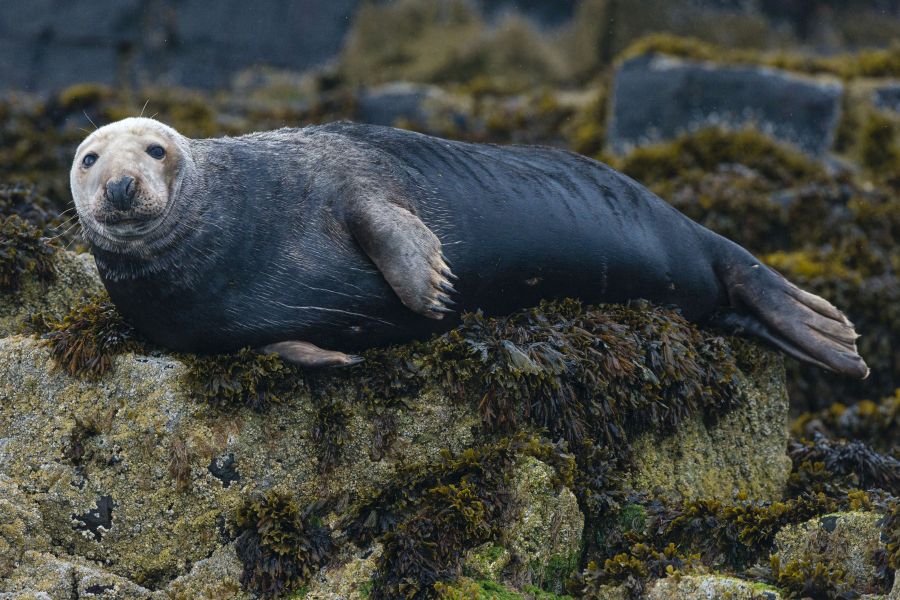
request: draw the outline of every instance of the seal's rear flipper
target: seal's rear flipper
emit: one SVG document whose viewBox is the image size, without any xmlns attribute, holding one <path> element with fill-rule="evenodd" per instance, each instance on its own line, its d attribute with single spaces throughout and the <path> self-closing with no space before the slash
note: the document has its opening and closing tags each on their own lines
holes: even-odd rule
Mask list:
<svg viewBox="0 0 900 600">
<path fill-rule="evenodd" d="M 858 353 L 855 342 L 858 337 L 851 322 L 838 309 L 822 298 L 801 290 L 777 272 L 761 264 L 747 253 L 747 257 L 719 269 L 719 274 L 726 286 L 732 308 L 738 312 L 718 317 L 718 322 L 764 339 L 796 358 L 845 375 L 862 379 L 868 376 L 870 370 Z"/>
<path fill-rule="evenodd" d="M 334 367 L 349 366 L 363 361 L 362 357 L 346 354 L 341 352 L 325 350 L 307 342 L 295 341 L 286 341 L 272 344 L 262 347 L 258 351 L 265 354 L 272 353 L 278 354 L 284 360 L 305 367 Z"/>
</svg>

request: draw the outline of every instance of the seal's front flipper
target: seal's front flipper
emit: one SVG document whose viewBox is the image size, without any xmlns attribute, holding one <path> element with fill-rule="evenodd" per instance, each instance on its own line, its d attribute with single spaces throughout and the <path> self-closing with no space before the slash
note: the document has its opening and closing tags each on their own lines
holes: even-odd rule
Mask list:
<svg viewBox="0 0 900 600">
<path fill-rule="evenodd" d="M 352 206 L 348 213 L 348 225 L 358 243 L 379 269 L 403 304 L 415 312 L 434 319 L 442 319 L 445 313 L 454 312 L 448 307 L 453 304 L 450 295 L 455 292 L 450 280 L 455 279 L 442 253 L 440 239 L 414 214 L 405 208 L 386 201 L 363 201 Z"/>
<path fill-rule="evenodd" d="M 307 342 L 295 341 L 285 341 L 267 345 L 261 348 L 259 352 L 267 354 L 272 353 L 278 354 L 283 360 L 305 367 L 334 367 L 349 366 L 363 361 L 362 357 L 346 354 L 341 352 L 325 350 Z"/>
</svg>

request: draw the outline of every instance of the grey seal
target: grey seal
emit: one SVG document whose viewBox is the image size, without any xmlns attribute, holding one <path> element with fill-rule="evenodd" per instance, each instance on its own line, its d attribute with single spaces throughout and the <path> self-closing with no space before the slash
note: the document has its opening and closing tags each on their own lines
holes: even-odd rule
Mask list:
<svg viewBox="0 0 900 600">
<path fill-rule="evenodd" d="M 828 301 L 798 288 L 739 246 L 690 220 L 638 183 L 606 165 L 576 154 L 551 148 L 470 144 L 392 128 L 344 122 L 210 139 L 191 139 L 152 119 L 134 118 L 111 123 L 90 134 L 77 149 L 71 172 L 71 186 L 78 213 L 105 286 L 118 309 L 150 340 L 177 351 L 225 352 L 249 345 L 307 366 L 351 364 L 357 360 L 350 352 L 419 338 L 454 327 L 462 310 L 504 314 L 547 298 L 576 297 L 587 303 L 607 303 L 639 298 L 679 307 L 688 319 L 759 337 L 798 359 L 854 377 L 865 377 L 869 370 L 857 352 L 853 325 Z"/>
</svg>

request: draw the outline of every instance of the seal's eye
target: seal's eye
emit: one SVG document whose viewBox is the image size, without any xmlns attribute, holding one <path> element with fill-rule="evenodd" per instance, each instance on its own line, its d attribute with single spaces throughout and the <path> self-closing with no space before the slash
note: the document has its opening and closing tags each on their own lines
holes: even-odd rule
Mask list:
<svg viewBox="0 0 900 600">
<path fill-rule="evenodd" d="M 146 151 L 149 155 L 155 159 L 159 160 L 163 158 L 166 154 L 165 150 L 162 146 L 154 144 L 148 147 Z"/>
<path fill-rule="evenodd" d="M 91 167 L 96 161 L 98 159 L 98 155 L 92 152 L 87 154 L 83 157 L 82 164 L 85 168 Z"/>
</svg>

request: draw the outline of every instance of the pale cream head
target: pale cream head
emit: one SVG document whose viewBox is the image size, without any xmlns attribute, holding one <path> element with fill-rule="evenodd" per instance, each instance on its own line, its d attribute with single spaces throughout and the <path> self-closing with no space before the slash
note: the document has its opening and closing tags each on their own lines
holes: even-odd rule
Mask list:
<svg viewBox="0 0 900 600">
<path fill-rule="evenodd" d="M 185 139 L 171 127 L 149 118 L 128 118 L 107 125 L 90 134 L 78 147 L 70 173 L 70 181 L 73 198 L 81 221 L 88 235 L 108 243 L 121 242 L 147 234 L 162 221 L 170 208 L 170 199 L 176 195 L 179 178 L 179 171 L 189 151 Z"/>
</svg>

